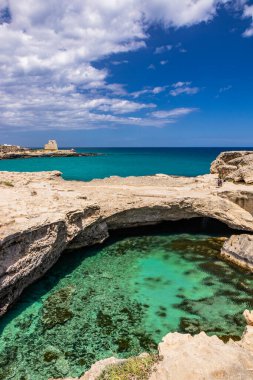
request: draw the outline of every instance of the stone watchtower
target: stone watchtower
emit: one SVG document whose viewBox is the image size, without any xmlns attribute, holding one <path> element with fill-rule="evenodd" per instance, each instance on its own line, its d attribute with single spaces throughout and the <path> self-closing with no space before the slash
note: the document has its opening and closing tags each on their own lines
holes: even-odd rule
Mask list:
<svg viewBox="0 0 253 380">
<path fill-rule="evenodd" d="M 44 148 L 45 150 L 56 151 L 58 150 L 58 146 L 56 141 L 54 140 L 49 140 L 47 144 L 45 144 Z"/>
</svg>

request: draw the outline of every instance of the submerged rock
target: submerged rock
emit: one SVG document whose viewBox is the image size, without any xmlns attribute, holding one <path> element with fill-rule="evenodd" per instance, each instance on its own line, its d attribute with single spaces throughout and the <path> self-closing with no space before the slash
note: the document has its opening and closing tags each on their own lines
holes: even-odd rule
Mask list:
<svg viewBox="0 0 253 380">
<path fill-rule="evenodd" d="M 75 289 L 71 287 L 67 287 L 63 288 L 49 296 L 44 303 L 42 311 L 42 323 L 46 329 L 50 329 L 59 324 L 63 324 L 73 317 L 73 313 L 70 307 L 72 295 Z"/>
</svg>

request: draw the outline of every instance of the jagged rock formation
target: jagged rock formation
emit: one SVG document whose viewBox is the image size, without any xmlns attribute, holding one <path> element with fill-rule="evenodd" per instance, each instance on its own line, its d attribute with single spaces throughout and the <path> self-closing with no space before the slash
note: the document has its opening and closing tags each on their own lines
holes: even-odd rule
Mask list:
<svg viewBox="0 0 253 380">
<path fill-rule="evenodd" d="M 188 334 L 170 333 L 164 337 L 158 348 L 160 358 L 154 366 L 148 380 L 201 380 L 236 379 L 253 380 L 253 328 L 252 324 L 253 320 L 253 313 L 246 310 L 244 314 L 246 320 L 249 324 L 246 328 L 241 340 L 237 342 L 231 340 L 226 344 L 216 336 L 209 337 L 203 332 L 194 336 Z M 79 380 L 98 380 L 104 370 L 105 370 L 111 365 L 120 365 L 122 360 L 110 358 L 98 362 L 93 365 L 90 370 L 83 375 Z"/>
<path fill-rule="evenodd" d="M 221 255 L 226 259 L 248 270 L 253 271 L 253 235 L 243 234 L 238 235 L 234 235 L 229 238 L 225 243 L 221 251 Z"/>
<path fill-rule="evenodd" d="M 122 228 L 155 224 L 163 221 L 187 219 L 199 217 L 206 217 L 219 220 L 232 228 L 249 232 L 253 232 L 253 210 L 250 203 L 245 203 L 245 208 L 240 200 L 245 198 L 246 191 L 249 198 L 253 198 L 253 186 L 242 184 L 227 183 L 221 188 L 216 188 L 216 175 L 209 175 L 193 178 L 162 176 L 121 178 L 116 177 L 88 182 L 64 181 L 61 177 L 59 172 L 23 173 L 0 172 L 0 314 L 3 314 L 24 289 L 28 285 L 43 275 L 57 260 L 63 250 L 87 246 L 100 242 L 107 238 L 111 230 Z"/>
<path fill-rule="evenodd" d="M 217 158 L 211 165 L 211 174 L 218 174 L 225 180 L 229 180 L 235 182 L 244 182 L 248 184 L 253 184 L 253 152 L 249 151 L 233 151 L 231 152 L 224 152 L 220 154 Z"/>
</svg>

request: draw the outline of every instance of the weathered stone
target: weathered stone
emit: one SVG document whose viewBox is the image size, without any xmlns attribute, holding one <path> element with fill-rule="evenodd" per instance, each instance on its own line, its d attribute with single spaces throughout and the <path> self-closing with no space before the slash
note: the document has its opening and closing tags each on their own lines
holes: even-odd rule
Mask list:
<svg viewBox="0 0 253 380">
<path fill-rule="evenodd" d="M 247 325 L 252 326 L 253 326 L 253 311 L 250 312 L 249 310 L 245 310 L 243 314 L 244 317 L 246 321 Z"/>
<path fill-rule="evenodd" d="M 172 221 L 202 217 L 218 220 L 233 228 L 253 232 L 253 187 L 242 184 L 225 183 L 222 188 L 216 188 L 216 175 L 208 175 L 194 178 L 163 176 L 135 177 L 124 178 L 116 177 L 86 182 L 64 181 L 59 172 L 23 173 L 0 172 L 0 314 L 3 314 L 23 290 L 27 286 L 43 275 L 58 259 L 63 250 L 84 247 L 104 241 L 112 230 L 124 228 L 156 224 L 165 221 Z"/>
<path fill-rule="evenodd" d="M 221 256 L 230 261 L 238 265 L 251 271 L 253 271 L 253 235 L 245 234 L 241 234 L 239 235 L 232 235 L 224 244 L 221 250 Z"/>
<path fill-rule="evenodd" d="M 253 184 L 253 152 L 249 151 L 239 151 L 237 152 L 224 152 L 220 154 L 217 158 L 211 165 L 211 174 L 218 174 L 225 180 L 229 180 L 235 182 L 244 182 L 248 184 Z"/>
<path fill-rule="evenodd" d="M 201 380 L 205 379 L 209 380 L 220 379 L 239 379 L 252 380 L 253 376 L 252 370 L 253 356 L 251 352 L 245 349 L 238 344 L 231 341 L 226 344 L 221 340 L 215 336 L 209 337 L 203 332 L 194 336 L 187 334 L 177 334 L 179 333 L 168 334 L 159 345 L 159 354 L 162 359 L 155 367 L 153 372 L 149 380 Z"/>
</svg>

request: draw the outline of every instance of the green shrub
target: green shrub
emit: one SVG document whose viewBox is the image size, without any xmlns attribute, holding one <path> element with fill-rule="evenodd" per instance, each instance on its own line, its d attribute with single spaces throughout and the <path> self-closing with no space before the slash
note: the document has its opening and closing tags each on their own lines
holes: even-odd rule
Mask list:
<svg viewBox="0 0 253 380">
<path fill-rule="evenodd" d="M 97 380 L 148 380 L 148 379 L 152 372 L 152 368 L 154 364 L 158 362 L 159 358 L 157 355 L 148 355 L 143 357 L 135 357 L 131 358 L 120 364 L 116 364 L 108 366 L 102 373 Z"/>
</svg>

